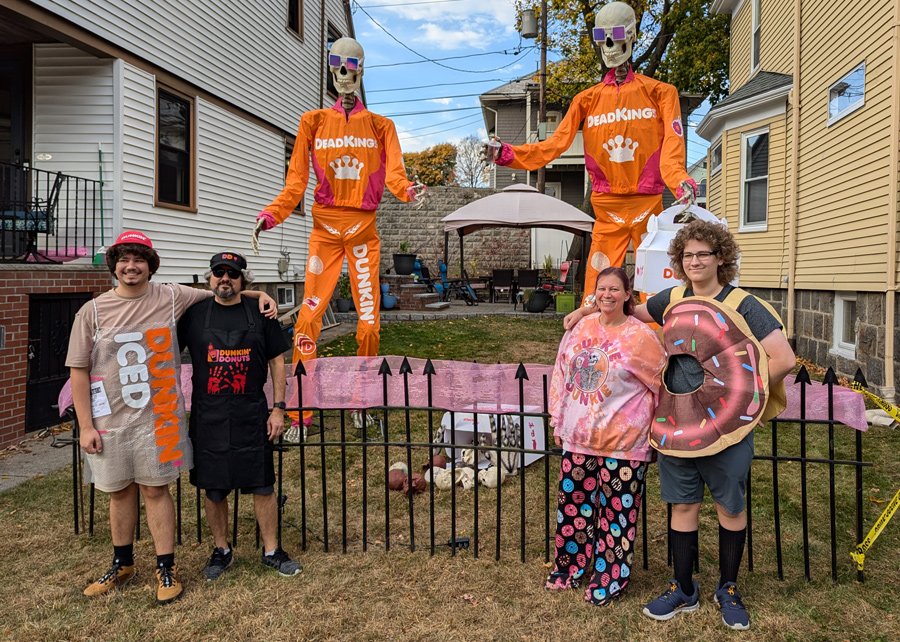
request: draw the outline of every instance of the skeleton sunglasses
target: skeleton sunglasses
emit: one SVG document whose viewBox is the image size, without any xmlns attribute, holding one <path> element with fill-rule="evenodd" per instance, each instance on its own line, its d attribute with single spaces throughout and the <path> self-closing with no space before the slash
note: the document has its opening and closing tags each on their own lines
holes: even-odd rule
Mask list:
<svg viewBox="0 0 900 642">
<path fill-rule="evenodd" d="M 618 25 L 610 28 L 598 27 L 593 28 L 593 36 L 595 41 L 599 43 L 606 41 L 607 38 L 611 38 L 614 41 L 624 41 L 627 37 L 627 30 L 628 26 L 624 25 Z"/>
<path fill-rule="evenodd" d="M 335 54 L 329 54 L 328 61 L 329 66 L 337 68 L 345 65 L 348 71 L 357 71 L 360 65 L 360 61 L 358 57 L 346 56 L 342 56 Z"/>
</svg>

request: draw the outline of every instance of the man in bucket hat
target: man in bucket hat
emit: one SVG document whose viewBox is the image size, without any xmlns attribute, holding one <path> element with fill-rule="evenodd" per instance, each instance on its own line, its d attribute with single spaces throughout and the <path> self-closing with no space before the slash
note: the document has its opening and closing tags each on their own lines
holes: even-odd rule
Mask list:
<svg viewBox="0 0 900 642">
<path fill-rule="evenodd" d="M 101 596 L 131 580 L 135 574 L 133 540 L 137 518 L 137 492 L 144 498 L 148 523 L 156 551 L 157 603 L 164 604 L 176 600 L 183 591 L 174 562 L 175 509 L 167 486 L 191 465 L 192 455 L 187 433 L 179 373 L 180 365 L 175 323 L 187 308 L 212 293 L 176 284 L 151 283 L 161 261 L 150 239 L 142 231 L 124 231 L 107 250 L 106 263 L 118 285 L 82 306 L 73 323 L 66 364 L 71 370 L 72 394 L 79 425 L 81 449 L 85 452 L 95 486 L 110 495 L 110 527 L 114 553 L 111 568 L 83 591 L 87 597 Z M 277 313 L 272 299 L 264 295 L 259 304 L 270 307 L 272 316 Z"/>
</svg>

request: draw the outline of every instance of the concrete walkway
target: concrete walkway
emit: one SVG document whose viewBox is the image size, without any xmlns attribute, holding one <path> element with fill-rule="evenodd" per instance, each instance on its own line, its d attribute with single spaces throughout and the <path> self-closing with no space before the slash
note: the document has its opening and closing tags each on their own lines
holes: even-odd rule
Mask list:
<svg viewBox="0 0 900 642">
<path fill-rule="evenodd" d="M 28 480 L 45 475 L 68 465 L 71 461 L 71 447 L 58 448 L 50 447 L 53 440 L 51 434 L 36 433 L 16 445 L 0 451 L 0 494 Z M 420 311 L 386 310 L 381 313 L 382 324 L 449 319 L 458 319 L 485 316 L 505 316 L 539 318 L 562 318 L 553 312 L 535 313 L 523 312 L 520 305 L 516 311 L 509 303 L 481 303 L 477 306 L 467 306 L 461 301 L 453 301 L 447 309 L 432 311 Z M 321 333 L 318 343 L 326 343 L 342 335 L 355 333 L 357 318 L 355 312 L 335 314 L 340 324 Z M 56 434 L 57 439 L 69 438 L 72 434 L 68 431 Z"/>
</svg>

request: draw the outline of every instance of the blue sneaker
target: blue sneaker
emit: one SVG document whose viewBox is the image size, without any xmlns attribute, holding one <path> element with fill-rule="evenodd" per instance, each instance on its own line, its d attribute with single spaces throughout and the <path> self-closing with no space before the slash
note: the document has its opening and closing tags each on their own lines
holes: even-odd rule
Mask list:
<svg viewBox="0 0 900 642">
<path fill-rule="evenodd" d="M 693 595 L 687 595 L 683 592 L 675 579 L 671 579 L 667 590 L 661 595 L 644 606 L 643 614 L 655 620 L 664 621 L 671 619 L 680 612 L 691 612 L 699 609 L 699 585 L 697 581 L 693 580 Z"/>
<path fill-rule="evenodd" d="M 749 615 L 742 602 L 742 599 L 734 582 L 726 582 L 714 593 L 714 599 L 721 613 L 723 623 L 729 628 L 733 630 L 746 630 L 750 628 Z"/>
</svg>

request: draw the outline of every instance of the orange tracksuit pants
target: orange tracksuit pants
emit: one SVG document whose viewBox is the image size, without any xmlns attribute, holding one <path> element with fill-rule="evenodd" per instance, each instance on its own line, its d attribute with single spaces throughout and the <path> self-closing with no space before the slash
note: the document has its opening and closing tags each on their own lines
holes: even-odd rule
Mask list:
<svg viewBox="0 0 900 642">
<path fill-rule="evenodd" d="M 629 242 L 633 243 L 635 249 L 640 245 L 641 239 L 646 232 L 649 216 L 659 214 L 662 210 L 662 195 L 621 195 L 593 192 L 591 196 L 591 201 L 595 216 L 588 262 L 585 273 L 584 295 L 593 294 L 599 272 L 610 266 L 623 266 Z"/>
<path fill-rule="evenodd" d="M 374 356 L 378 353 L 380 341 L 380 289 L 379 285 L 380 241 L 377 234 L 375 211 L 333 206 L 322 206 L 317 204 L 312 207 L 313 227 L 308 244 L 308 256 L 303 303 L 295 326 L 293 360 L 295 371 L 298 360 L 315 359 L 317 352 L 316 343 L 321 331 L 322 319 L 340 275 L 343 262 L 347 258 L 353 300 L 359 317 L 356 336 L 359 356 Z"/>
</svg>

